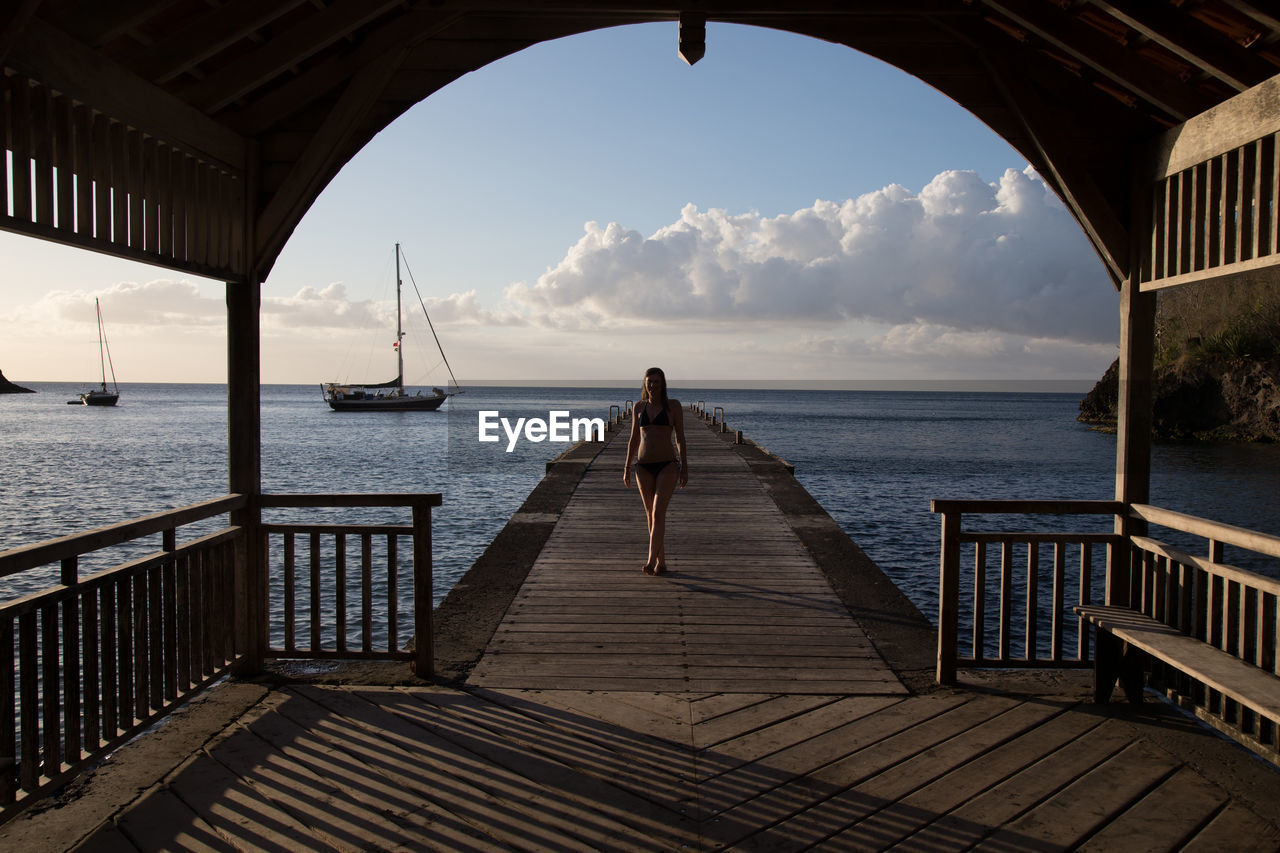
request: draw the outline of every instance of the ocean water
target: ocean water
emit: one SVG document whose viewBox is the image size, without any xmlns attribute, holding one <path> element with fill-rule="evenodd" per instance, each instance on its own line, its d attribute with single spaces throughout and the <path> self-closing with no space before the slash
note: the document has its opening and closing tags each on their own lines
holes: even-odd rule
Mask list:
<svg viewBox="0 0 1280 853">
<path fill-rule="evenodd" d="M 929 511 L 931 498 L 1105 499 L 1112 497 L 1115 439 L 1075 422 L 1078 394 L 889 391 L 814 391 L 672 388 L 673 397 L 724 408 L 727 423 L 795 465 L 798 479 L 862 548 L 932 618 L 936 613 L 940 518 Z M 265 386 L 262 392 L 263 482 L 266 492 L 442 492 L 444 504 L 432 514 L 437 603 L 474 561 L 543 476 L 545 463 L 568 445 L 522 442 L 508 454 L 505 440 L 483 445 L 476 441 L 476 412 L 493 409 L 511 420 L 564 410 L 576 417 L 608 417 L 610 407 L 638 397 L 636 388 L 475 387 L 434 413 L 334 413 L 322 402 L 318 386 Z M 120 406 L 103 409 L 65 405 L 82 389 L 67 383 L 28 383 L 38 394 L 0 396 L 0 551 L 226 495 L 226 397 L 223 385 L 123 385 Z M 1201 446 L 1158 445 L 1153 456 L 1152 503 L 1267 533 L 1280 534 L 1280 447 L 1267 445 Z M 0 601 L 44 587 L 57 572 L 53 570 L 0 580 Z M 341 520 L 404 522 L 379 510 L 342 510 Z M 1280 569 L 1268 560 L 1233 560 L 1280 578 Z M 96 558 L 103 567 L 123 558 L 114 552 Z M 96 568 L 94 558 L 84 559 L 83 570 Z"/>
</svg>

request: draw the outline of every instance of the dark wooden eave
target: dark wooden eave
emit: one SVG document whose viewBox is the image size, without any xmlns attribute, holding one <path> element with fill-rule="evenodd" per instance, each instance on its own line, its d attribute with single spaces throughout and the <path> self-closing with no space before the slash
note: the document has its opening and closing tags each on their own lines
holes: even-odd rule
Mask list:
<svg viewBox="0 0 1280 853">
<path fill-rule="evenodd" d="M 163 152 L 176 151 L 230 182 L 222 195 L 244 193 L 243 252 L 151 256 L 151 244 L 56 233 L 48 224 L 4 216 L 3 227 L 238 281 L 265 277 L 292 231 L 327 183 L 373 136 L 414 104 L 471 70 L 539 42 L 606 27 L 657 21 L 672 22 L 672 60 L 680 11 L 704 12 L 712 27 L 705 62 L 715 62 L 715 23 L 754 25 L 799 33 L 849 46 L 896 66 L 953 98 L 1023 154 L 1069 204 L 1117 281 L 1129 267 L 1129 179 L 1134 151 L 1154 136 L 1280 73 L 1280 24 L 1274 11 L 1250 0 L 1027 0 L 705 0 L 682 7 L 643 2 L 456 0 L 11 0 L 0 7 L 0 55 L 8 78 L 26 80 L 69 110 L 83 106 Z M 27 96 L 5 85 L 7 110 Z M 38 128 L 24 144 L 40 145 Z M 12 135 L 13 119 L 0 128 Z"/>
</svg>

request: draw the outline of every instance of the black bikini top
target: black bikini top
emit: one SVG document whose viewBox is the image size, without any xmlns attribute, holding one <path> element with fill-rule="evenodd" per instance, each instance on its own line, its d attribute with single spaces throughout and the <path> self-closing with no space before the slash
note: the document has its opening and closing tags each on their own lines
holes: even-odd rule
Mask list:
<svg viewBox="0 0 1280 853">
<path fill-rule="evenodd" d="M 639 413 L 638 424 L 640 427 L 657 426 L 670 426 L 670 420 L 667 412 L 665 408 L 657 415 L 651 419 L 648 414 L 648 408 L 647 407 Z"/>
</svg>

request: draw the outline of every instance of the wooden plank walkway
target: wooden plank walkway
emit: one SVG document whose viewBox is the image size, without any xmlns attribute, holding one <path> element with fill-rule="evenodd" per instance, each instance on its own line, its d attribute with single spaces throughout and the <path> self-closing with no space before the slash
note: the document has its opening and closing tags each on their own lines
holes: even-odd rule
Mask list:
<svg viewBox="0 0 1280 853">
<path fill-rule="evenodd" d="M 628 432 L 616 433 L 587 471 L 468 683 L 489 687 L 705 692 L 882 694 L 906 692 L 848 612 L 743 459 L 699 421 L 689 416 L 686 432 L 691 474 L 687 488 L 676 492 L 670 505 L 666 549 L 669 572 L 656 578 L 640 572 L 648 548 L 644 512 L 637 491 L 621 484 Z"/>
<path fill-rule="evenodd" d="M 77 849 L 85 851 L 230 850 L 315 851 L 422 850 L 459 851 L 861 851 L 1054 851 L 1280 850 L 1280 829 L 1256 811 L 1276 791 L 1274 776 L 1239 748 L 1172 714 L 1144 723 L 1102 713 L 1069 697 L 1035 697 L 949 690 L 916 697 L 651 693 L 427 687 L 293 686 L 270 691 L 260 703 L 96 830 Z M 1228 750 L 1240 763 L 1221 770 L 1256 790 L 1253 804 L 1201 770 L 1209 750 Z M 1177 729 L 1195 744 L 1182 757 L 1149 737 Z M 26 840 L 5 849 L 64 849 Z"/>
<path fill-rule="evenodd" d="M 1166 707 L 1146 706 L 1143 713 L 1091 704 L 1087 679 L 1026 674 L 1016 686 L 996 676 L 977 686 L 907 695 L 830 596 L 824 579 L 782 528 L 750 472 L 694 422 L 690 427 L 694 478 L 673 505 L 669 577 L 642 576 L 643 519 L 638 498 L 620 485 L 621 447 L 616 440 L 586 475 L 484 658 L 467 685 L 342 686 L 229 684 L 217 688 L 249 710 L 179 739 L 199 745 L 150 781 L 131 781 L 124 802 L 95 817 L 89 797 L 13 821 L 0 832 L 0 849 L 111 851 L 636 851 L 1091 850 L 1095 851 L 1280 850 L 1280 772 Z M 121 751 L 120 765 L 154 763 L 146 737 Z"/>
</svg>

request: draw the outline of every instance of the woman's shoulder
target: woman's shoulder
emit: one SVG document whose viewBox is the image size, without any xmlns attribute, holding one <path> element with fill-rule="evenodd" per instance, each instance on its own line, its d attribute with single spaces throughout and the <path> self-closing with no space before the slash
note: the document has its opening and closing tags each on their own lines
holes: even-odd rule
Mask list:
<svg viewBox="0 0 1280 853">
<path fill-rule="evenodd" d="M 680 409 L 680 404 L 679 400 L 672 398 L 667 398 L 667 405 L 668 409 Z"/>
</svg>

